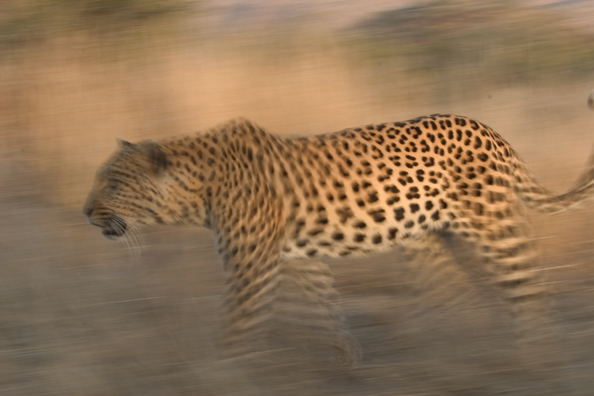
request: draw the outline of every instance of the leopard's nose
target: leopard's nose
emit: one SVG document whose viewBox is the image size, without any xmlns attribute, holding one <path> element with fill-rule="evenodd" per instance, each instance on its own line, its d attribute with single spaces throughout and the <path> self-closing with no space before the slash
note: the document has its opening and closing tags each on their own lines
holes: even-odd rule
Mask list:
<svg viewBox="0 0 594 396">
<path fill-rule="evenodd" d="M 90 217 L 93 211 L 93 208 L 89 207 L 83 209 L 83 213 L 86 217 Z"/>
</svg>

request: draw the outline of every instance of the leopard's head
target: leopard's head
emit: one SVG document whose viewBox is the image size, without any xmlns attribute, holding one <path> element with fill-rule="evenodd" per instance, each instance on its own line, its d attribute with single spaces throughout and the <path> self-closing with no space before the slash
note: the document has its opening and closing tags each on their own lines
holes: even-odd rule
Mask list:
<svg viewBox="0 0 594 396">
<path fill-rule="evenodd" d="M 91 224 L 101 228 L 103 235 L 109 239 L 116 239 L 123 236 L 131 230 L 140 225 L 163 222 L 158 210 L 166 200 L 167 190 L 164 180 L 168 165 L 167 156 L 159 144 L 153 141 L 146 140 L 136 144 L 123 141 L 119 141 L 119 149 L 101 166 L 96 175 L 93 186 L 84 205 L 83 211 Z"/>
</svg>

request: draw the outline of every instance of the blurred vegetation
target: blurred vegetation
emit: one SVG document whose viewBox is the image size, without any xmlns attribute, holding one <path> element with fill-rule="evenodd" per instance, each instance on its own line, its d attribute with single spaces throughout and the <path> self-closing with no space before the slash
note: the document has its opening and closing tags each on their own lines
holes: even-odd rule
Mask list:
<svg viewBox="0 0 594 396">
<path fill-rule="evenodd" d="M 11 54 L 10 50 L 22 49 L 31 44 L 42 44 L 51 39 L 61 38 L 86 37 L 111 45 L 132 44 L 141 44 L 151 37 L 162 37 L 181 32 L 185 26 L 184 21 L 195 13 L 200 2 L 196 0 L 31 0 L 8 0 L 0 3 L 0 54 L 6 55 Z"/>
<path fill-rule="evenodd" d="M 581 78 L 594 73 L 594 49 L 592 45 L 593 35 L 572 26 L 561 13 L 550 7 L 538 7 L 525 5 L 521 2 L 504 0 L 485 2 L 450 0 L 440 0 L 407 8 L 383 12 L 345 31 L 345 41 L 353 41 L 361 45 L 363 57 L 350 59 L 354 61 L 375 62 L 406 61 L 411 72 L 434 76 L 440 79 L 453 77 L 461 82 L 473 78 L 483 83 L 507 84 L 538 83 L 551 78 Z"/>
</svg>

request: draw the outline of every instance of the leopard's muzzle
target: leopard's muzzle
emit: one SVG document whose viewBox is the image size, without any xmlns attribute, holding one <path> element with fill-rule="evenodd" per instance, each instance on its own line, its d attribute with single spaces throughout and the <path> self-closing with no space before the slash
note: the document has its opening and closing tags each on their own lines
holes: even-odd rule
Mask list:
<svg viewBox="0 0 594 396">
<path fill-rule="evenodd" d="M 85 214 L 87 217 L 90 224 L 98 227 L 102 229 L 102 234 L 106 239 L 114 240 L 118 238 L 123 236 L 126 232 L 128 228 L 127 224 L 121 217 L 116 214 L 112 214 L 97 216 L 93 216 L 93 209 L 85 209 Z"/>
</svg>

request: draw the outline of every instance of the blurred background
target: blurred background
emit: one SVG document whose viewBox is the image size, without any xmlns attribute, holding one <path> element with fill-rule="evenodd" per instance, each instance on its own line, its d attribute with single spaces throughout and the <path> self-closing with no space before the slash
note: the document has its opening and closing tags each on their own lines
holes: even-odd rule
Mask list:
<svg viewBox="0 0 594 396">
<path fill-rule="evenodd" d="M 413 270 L 398 251 L 374 258 L 331 262 L 348 320 L 365 353 L 362 366 L 349 372 L 297 367 L 284 357 L 266 369 L 246 374 L 221 364 L 217 344 L 222 273 L 209 231 L 189 228 L 150 228 L 137 244 L 109 243 L 79 213 L 98 166 L 116 147 L 116 137 L 132 141 L 198 131 L 237 116 L 248 117 L 276 134 L 291 136 L 329 132 L 362 124 L 403 120 L 431 113 L 456 113 L 476 118 L 503 134 L 543 183 L 559 194 L 572 186 L 594 144 L 594 115 L 588 112 L 585 99 L 594 85 L 594 3 L 587 0 L 560 1 L 278 0 L 6 0 L 0 3 L 0 385 L 1 395 L 346 395 L 443 394 L 464 395 L 537 394 L 535 381 L 517 363 L 507 312 L 472 279 L 461 275 L 449 292 L 470 297 L 446 306 L 443 296 L 419 295 Z M 567 370 L 577 394 L 591 395 L 594 384 L 594 309 L 593 211 L 587 205 L 579 212 L 551 217 L 530 215 L 557 299 L 555 318 L 563 341 Z"/>
</svg>

